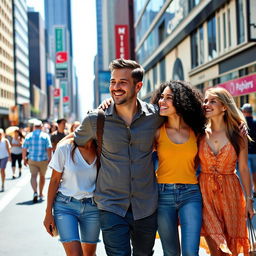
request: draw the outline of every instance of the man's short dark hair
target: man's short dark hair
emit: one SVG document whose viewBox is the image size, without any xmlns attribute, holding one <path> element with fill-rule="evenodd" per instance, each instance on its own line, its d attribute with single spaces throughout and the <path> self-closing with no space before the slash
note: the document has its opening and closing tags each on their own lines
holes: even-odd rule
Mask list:
<svg viewBox="0 0 256 256">
<path fill-rule="evenodd" d="M 63 121 L 67 122 L 67 120 L 63 118 L 61 119 L 59 119 L 57 120 L 57 124 L 59 124 Z"/>
<path fill-rule="evenodd" d="M 142 81 L 143 80 L 144 70 L 142 66 L 140 64 L 133 60 L 128 60 L 121 58 L 111 61 L 109 68 L 111 72 L 116 69 L 125 69 L 125 68 L 133 70 L 131 74 L 135 84 Z"/>
</svg>

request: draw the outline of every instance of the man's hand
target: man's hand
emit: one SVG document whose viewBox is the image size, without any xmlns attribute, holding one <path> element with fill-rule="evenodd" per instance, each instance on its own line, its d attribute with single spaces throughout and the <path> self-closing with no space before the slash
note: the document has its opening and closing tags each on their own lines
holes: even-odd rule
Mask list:
<svg viewBox="0 0 256 256">
<path fill-rule="evenodd" d="M 107 98 L 109 99 L 105 99 L 98 107 L 98 109 L 103 109 L 104 110 L 108 108 L 111 104 L 113 101 L 113 99 L 111 98 Z"/>
</svg>

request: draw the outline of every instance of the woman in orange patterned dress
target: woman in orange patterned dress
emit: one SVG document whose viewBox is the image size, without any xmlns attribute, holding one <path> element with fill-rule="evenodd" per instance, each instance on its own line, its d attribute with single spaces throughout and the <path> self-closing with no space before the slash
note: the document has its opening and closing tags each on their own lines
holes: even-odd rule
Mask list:
<svg viewBox="0 0 256 256">
<path fill-rule="evenodd" d="M 227 255 L 237 255 L 241 252 L 248 256 L 249 246 L 248 235 L 246 225 L 246 219 L 248 214 L 253 218 L 253 199 L 251 195 L 251 182 L 247 162 L 248 155 L 247 148 L 248 139 L 245 135 L 244 138 L 239 131 L 239 124 L 246 121 L 236 105 L 231 95 L 224 88 L 211 88 L 206 91 L 204 103 L 205 112 L 208 120 L 205 136 L 201 139 L 199 149 L 199 155 L 201 167 L 201 173 L 199 177 L 199 182 L 203 199 L 203 223 L 202 234 L 206 240 L 212 256 Z M 235 170 L 237 160 L 238 161 L 242 184 L 244 189 L 245 197 Z"/>
</svg>

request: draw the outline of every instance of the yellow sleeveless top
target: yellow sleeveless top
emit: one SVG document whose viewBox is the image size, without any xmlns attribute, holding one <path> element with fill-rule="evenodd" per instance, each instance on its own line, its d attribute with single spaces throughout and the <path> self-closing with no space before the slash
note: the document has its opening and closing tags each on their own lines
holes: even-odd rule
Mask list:
<svg viewBox="0 0 256 256">
<path fill-rule="evenodd" d="M 159 161 L 159 166 L 156 173 L 158 183 L 163 183 L 172 184 L 176 183 L 189 184 L 194 184 L 198 183 L 196 175 L 194 160 L 196 156 L 198 150 L 196 137 L 191 128 L 189 138 L 185 143 L 181 144 L 177 144 L 172 142 L 168 136 L 166 131 L 165 124 L 160 129 L 160 134 L 157 143 L 157 150 Z"/>
</svg>

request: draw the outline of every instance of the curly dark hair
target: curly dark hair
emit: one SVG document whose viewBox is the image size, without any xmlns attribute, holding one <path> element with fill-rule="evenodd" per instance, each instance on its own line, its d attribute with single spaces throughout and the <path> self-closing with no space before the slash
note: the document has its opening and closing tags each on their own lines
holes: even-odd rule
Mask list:
<svg viewBox="0 0 256 256">
<path fill-rule="evenodd" d="M 172 81 L 163 82 L 160 86 L 155 92 L 151 99 L 151 103 L 159 105 L 157 104 L 165 88 L 168 86 L 171 90 L 173 94 L 173 106 L 175 107 L 177 114 L 181 116 L 186 124 L 193 130 L 196 135 L 203 135 L 205 130 L 206 119 L 203 107 L 203 97 L 201 93 L 197 89 L 193 88 L 189 83 L 185 81 L 175 80 L 170 80 Z"/>
</svg>

